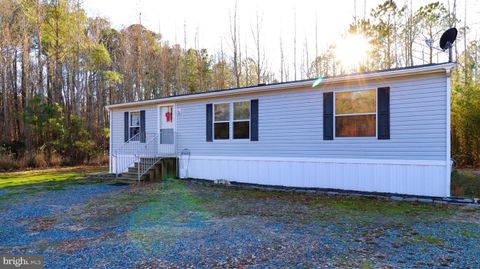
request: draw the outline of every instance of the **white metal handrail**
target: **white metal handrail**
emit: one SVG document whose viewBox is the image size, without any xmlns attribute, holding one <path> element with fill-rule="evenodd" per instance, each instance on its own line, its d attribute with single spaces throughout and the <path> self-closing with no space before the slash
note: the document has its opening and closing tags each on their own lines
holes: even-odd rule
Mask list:
<svg viewBox="0 0 480 269">
<path fill-rule="evenodd" d="M 176 133 L 172 130 L 162 130 L 158 133 L 138 133 L 114 152 L 115 162 L 115 171 L 117 176 L 129 168 L 136 164 L 138 180 L 145 174 L 159 161 L 163 158 L 176 156 Z M 147 140 L 146 142 L 137 142 L 142 134 Z"/>
<path fill-rule="evenodd" d="M 138 155 L 142 150 L 145 143 L 140 141 L 143 134 L 147 138 L 154 136 L 159 134 L 151 133 L 146 133 L 140 132 L 133 136 L 120 147 L 114 151 L 115 163 L 115 172 L 117 176 L 130 167 L 138 160 Z"/>
<path fill-rule="evenodd" d="M 138 182 L 141 178 L 144 175 L 155 165 L 163 158 L 176 155 L 176 133 L 172 130 L 165 129 L 162 130 L 145 144 L 144 149 L 144 155 L 139 155 L 138 166 Z"/>
<path fill-rule="evenodd" d="M 140 132 L 136 134 L 127 140 L 125 143 L 128 143 L 134 141 L 139 141 L 140 135 L 141 133 Z"/>
<path fill-rule="evenodd" d="M 137 180 L 140 181 L 141 177 L 144 175 L 155 165 L 164 157 L 159 154 L 155 154 L 160 138 L 159 140 L 160 135 L 158 134 L 157 134 L 150 140 L 144 145 L 144 150 L 142 155 L 138 154 L 137 171 Z"/>
<path fill-rule="evenodd" d="M 123 170 L 122 168 L 128 167 L 133 161 L 134 163 L 134 157 L 133 156 L 136 150 L 135 148 L 137 143 L 132 143 L 138 141 L 139 141 L 140 135 L 142 133 L 138 133 L 128 139 L 122 146 L 117 149 L 114 150 L 114 152 L 113 156 L 115 159 L 115 173 L 117 177 Z"/>
</svg>

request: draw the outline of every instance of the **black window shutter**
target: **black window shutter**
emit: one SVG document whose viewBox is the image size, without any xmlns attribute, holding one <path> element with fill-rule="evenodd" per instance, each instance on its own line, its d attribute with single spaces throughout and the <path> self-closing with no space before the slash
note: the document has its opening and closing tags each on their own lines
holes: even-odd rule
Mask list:
<svg viewBox="0 0 480 269">
<path fill-rule="evenodd" d="M 208 142 L 212 142 L 213 140 L 213 105 L 211 104 L 207 104 L 206 107 L 206 141 Z"/>
<path fill-rule="evenodd" d="M 145 114 L 146 116 L 145 110 L 141 110 L 140 113 L 140 141 L 141 143 L 145 143 L 146 141 L 146 125 Z"/>
<path fill-rule="evenodd" d="M 129 139 L 129 112 L 124 112 L 124 140 L 126 143 Z"/>
<path fill-rule="evenodd" d="M 390 138 L 390 87 L 383 87 L 378 89 L 378 98 L 377 102 L 378 118 L 378 139 L 386 140 Z"/>
<path fill-rule="evenodd" d="M 323 93 L 323 139 L 326 140 L 333 140 L 333 116 L 334 118 L 333 111 L 333 92 L 325 92 L 327 93 Z"/>
<path fill-rule="evenodd" d="M 251 141 L 257 141 L 259 140 L 258 133 L 258 99 L 253 99 L 255 100 L 251 100 L 251 124 L 250 129 L 251 127 L 251 131 L 250 138 L 251 136 Z"/>
</svg>

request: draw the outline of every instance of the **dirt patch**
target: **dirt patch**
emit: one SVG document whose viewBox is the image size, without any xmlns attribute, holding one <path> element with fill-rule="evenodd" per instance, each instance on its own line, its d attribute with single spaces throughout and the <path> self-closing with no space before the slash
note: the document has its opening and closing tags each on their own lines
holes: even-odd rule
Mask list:
<svg viewBox="0 0 480 269">
<path fill-rule="evenodd" d="M 54 227 L 57 221 L 56 218 L 52 218 L 50 217 L 48 218 L 41 218 L 34 220 L 33 224 L 28 228 L 28 231 L 33 232 L 37 232 L 49 230 Z"/>
<path fill-rule="evenodd" d="M 68 253 L 72 253 L 78 250 L 97 245 L 101 244 L 105 244 L 106 241 L 114 241 L 118 242 L 122 236 L 121 234 L 107 233 L 96 237 L 86 238 L 82 238 L 67 240 L 63 241 L 55 246 L 54 249 L 61 252 Z"/>
</svg>

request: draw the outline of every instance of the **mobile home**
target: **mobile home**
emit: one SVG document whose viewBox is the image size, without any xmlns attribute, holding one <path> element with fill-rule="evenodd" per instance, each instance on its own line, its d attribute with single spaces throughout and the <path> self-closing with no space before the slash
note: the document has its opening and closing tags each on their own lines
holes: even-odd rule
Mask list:
<svg viewBox="0 0 480 269">
<path fill-rule="evenodd" d="M 179 177 L 213 180 L 221 179 L 245 183 L 298 187 L 335 189 L 434 196 L 449 196 L 451 164 L 450 151 L 450 73 L 455 64 L 443 63 L 324 78 L 318 86 L 313 87 L 314 80 L 307 80 L 212 91 L 117 104 L 106 106 L 110 114 L 110 172 L 119 175 L 134 170 L 140 176 L 161 159 L 169 157 L 179 158 Z"/>
</svg>

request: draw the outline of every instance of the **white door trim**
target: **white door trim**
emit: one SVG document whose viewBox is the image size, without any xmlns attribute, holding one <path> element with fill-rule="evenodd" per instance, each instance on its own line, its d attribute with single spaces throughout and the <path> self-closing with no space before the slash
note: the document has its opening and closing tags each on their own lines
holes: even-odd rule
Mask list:
<svg viewBox="0 0 480 269">
<path fill-rule="evenodd" d="M 158 134 L 160 133 L 162 117 L 161 112 L 161 108 L 164 107 L 172 106 L 172 109 L 173 125 L 174 132 L 176 132 L 177 124 L 177 118 L 178 116 L 176 110 L 176 104 L 174 103 L 168 103 L 166 104 L 162 104 L 157 106 L 158 121 L 157 124 L 158 124 L 157 128 L 157 132 Z"/>
</svg>

